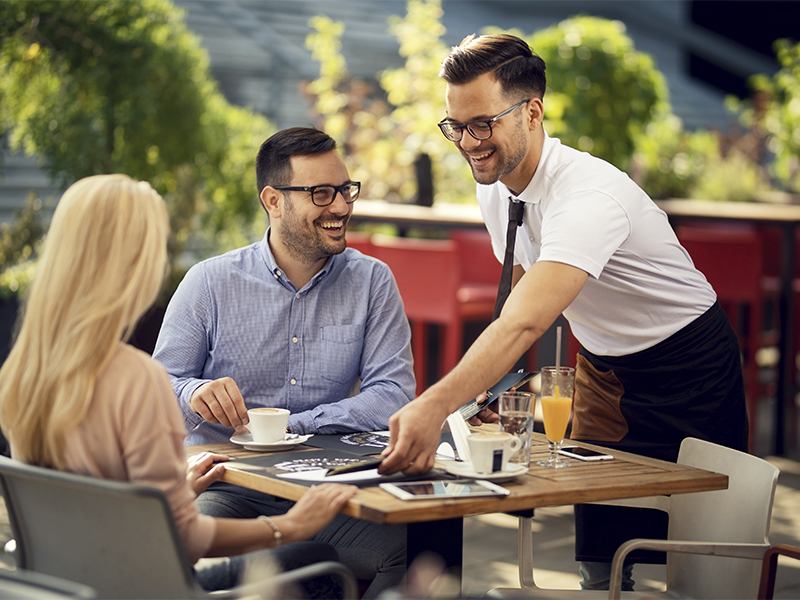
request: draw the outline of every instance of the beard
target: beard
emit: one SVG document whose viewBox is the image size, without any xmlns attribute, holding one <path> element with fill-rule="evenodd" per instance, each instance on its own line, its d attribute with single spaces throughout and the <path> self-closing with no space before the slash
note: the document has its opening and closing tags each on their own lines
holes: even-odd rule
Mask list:
<svg viewBox="0 0 800 600">
<path fill-rule="evenodd" d="M 280 224 L 281 238 L 290 254 L 296 259 L 309 264 L 342 252 L 346 249 L 345 233 L 349 215 L 339 218 L 343 223 L 340 239 L 332 240 L 320 231 L 319 223 L 326 220 L 334 220 L 329 217 L 325 220 L 321 217 L 311 222 L 305 221 L 295 210 L 292 202 L 287 198 L 285 205 L 285 215 Z"/>
<path fill-rule="evenodd" d="M 459 147 L 462 154 L 468 163 L 474 178 L 477 183 L 486 185 L 495 183 L 508 175 L 517 168 L 525 157 L 528 151 L 527 139 L 522 130 L 522 123 L 518 122 L 514 132 L 512 144 L 507 150 L 501 149 L 494 145 L 481 146 L 478 152 L 473 151 L 473 154 L 482 154 L 489 152 L 495 153 L 488 159 L 495 163 L 491 170 L 482 168 L 474 163 L 469 154 Z"/>
</svg>

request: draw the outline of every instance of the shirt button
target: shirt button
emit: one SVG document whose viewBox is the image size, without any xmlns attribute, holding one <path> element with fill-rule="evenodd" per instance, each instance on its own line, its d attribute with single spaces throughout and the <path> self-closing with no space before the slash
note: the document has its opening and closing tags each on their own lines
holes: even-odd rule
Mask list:
<svg viewBox="0 0 800 600">
<path fill-rule="evenodd" d="M 533 242 L 534 240 L 535 242 L 535 238 L 532 236 L 528 239 Z"/>
<path fill-rule="evenodd" d="M 297 343 L 298 342 L 298 338 L 295 336 L 296 337 L 292 337 L 292 341 L 293 343 Z"/>
<path fill-rule="evenodd" d="M 296 379 L 292 378 L 290 381 L 291 386 L 292 385 L 296 385 Z"/>
<path fill-rule="evenodd" d="M 300 293 L 298 293 L 295 295 L 296 299 L 299 299 L 300 297 Z"/>
</svg>

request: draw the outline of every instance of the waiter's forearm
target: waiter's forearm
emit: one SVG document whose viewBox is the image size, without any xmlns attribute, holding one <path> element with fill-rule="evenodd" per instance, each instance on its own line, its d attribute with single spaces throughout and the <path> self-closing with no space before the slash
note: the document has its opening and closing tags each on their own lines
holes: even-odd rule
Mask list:
<svg viewBox="0 0 800 600">
<path fill-rule="evenodd" d="M 584 271 L 561 263 L 545 262 L 534 264 L 515 286 L 506 303 L 500 317 L 483 332 L 452 371 L 438 383 L 427 390 L 420 398 L 442 404 L 448 411 L 452 412 L 493 385 L 513 368 L 518 359 L 542 336 L 566 307 L 573 301 L 584 285 L 588 276 Z"/>
</svg>

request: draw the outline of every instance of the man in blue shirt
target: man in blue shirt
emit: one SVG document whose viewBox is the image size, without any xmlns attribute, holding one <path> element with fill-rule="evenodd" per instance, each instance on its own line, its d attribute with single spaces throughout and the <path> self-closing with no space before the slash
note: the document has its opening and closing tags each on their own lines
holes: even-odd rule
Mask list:
<svg viewBox="0 0 800 600">
<path fill-rule="evenodd" d="M 390 416 L 414 397 L 415 386 L 410 348 L 410 331 L 396 284 L 387 266 L 346 247 L 345 232 L 361 184 L 352 181 L 332 138 L 317 129 L 293 128 L 276 133 L 262 145 L 255 164 L 261 203 L 269 214 L 270 226 L 262 241 L 201 262 L 190 269 L 169 304 L 153 357 L 166 367 L 184 415 L 190 445 L 226 441 L 248 424 L 247 410 L 258 406 L 290 409 L 289 428 L 294 433 L 335 433 L 386 430 Z M 314 539 L 331 543 L 359 579 L 374 579 L 365 598 L 398 584 L 405 568 L 405 527 L 375 525 L 341 515 Z M 289 503 L 236 486 L 215 483 L 197 499 L 202 512 L 213 516 L 242 518 L 284 513 Z"/>
</svg>

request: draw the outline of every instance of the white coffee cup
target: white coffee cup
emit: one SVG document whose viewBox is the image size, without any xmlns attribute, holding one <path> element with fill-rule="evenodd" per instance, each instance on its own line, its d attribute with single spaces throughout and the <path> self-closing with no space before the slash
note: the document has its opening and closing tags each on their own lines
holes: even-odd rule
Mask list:
<svg viewBox="0 0 800 600">
<path fill-rule="evenodd" d="M 248 411 L 249 422 L 248 427 L 252 435 L 254 443 L 271 443 L 284 440 L 290 412 L 288 409 L 263 407 L 250 409 Z"/>
<path fill-rule="evenodd" d="M 473 468 L 478 473 L 487 474 L 505 470 L 509 459 L 521 446 L 521 439 L 504 432 L 477 432 L 467 437 Z"/>
</svg>

